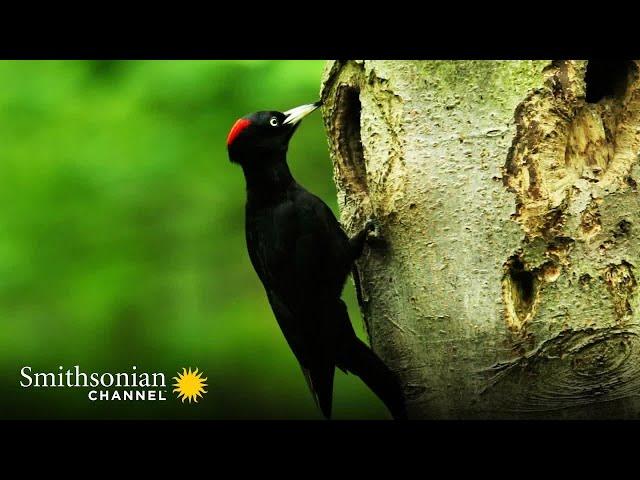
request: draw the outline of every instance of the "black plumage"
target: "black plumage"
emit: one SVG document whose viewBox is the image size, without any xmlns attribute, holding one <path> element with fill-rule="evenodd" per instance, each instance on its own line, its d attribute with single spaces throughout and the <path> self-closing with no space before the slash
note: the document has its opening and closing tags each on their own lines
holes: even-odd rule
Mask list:
<svg viewBox="0 0 640 480">
<path fill-rule="evenodd" d="M 387 406 L 395 418 L 405 418 L 402 392 L 395 376 L 367 345 L 358 339 L 350 322 L 346 306 L 341 299 L 343 287 L 354 262 L 361 254 L 373 224 L 369 223 L 361 233 L 349 239 L 328 206 L 319 198 L 306 190 L 293 179 L 286 161 L 288 144 L 301 119 L 316 108 L 318 104 L 300 106 L 284 113 L 274 111 L 253 113 L 237 121 L 230 132 L 227 143 L 230 160 L 243 168 L 247 187 L 246 220 L 246 240 L 250 259 L 265 289 L 268 299 L 282 332 L 300 364 L 316 402 L 327 419 L 331 417 L 334 371 L 336 366 L 359 376 Z"/>
</svg>

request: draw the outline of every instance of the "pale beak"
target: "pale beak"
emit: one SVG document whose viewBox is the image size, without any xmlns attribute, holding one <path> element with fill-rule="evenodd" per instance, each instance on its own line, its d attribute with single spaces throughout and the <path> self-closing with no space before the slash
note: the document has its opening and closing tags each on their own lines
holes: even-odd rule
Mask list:
<svg viewBox="0 0 640 480">
<path fill-rule="evenodd" d="M 285 121 L 282 123 L 285 125 L 291 125 L 293 126 L 297 124 L 304 118 L 319 107 L 321 106 L 321 101 L 311 104 L 307 104 L 296 107 L 285 112 L 283 112 L 286 117 Z"/>
</svg>

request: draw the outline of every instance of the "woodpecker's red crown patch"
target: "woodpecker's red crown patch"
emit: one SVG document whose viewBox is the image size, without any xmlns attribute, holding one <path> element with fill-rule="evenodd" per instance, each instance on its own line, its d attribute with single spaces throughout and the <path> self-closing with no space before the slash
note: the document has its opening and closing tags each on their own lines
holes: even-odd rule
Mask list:
<svg viewBox="0 0 640 480">
<path fill-rule="evenodd" d="M 235 123 L 231 129 L 227 138 L 227 146 L 230 146 L 240 133 L 252 123 L 246 119 L 238 119 Z"/>
</svg>

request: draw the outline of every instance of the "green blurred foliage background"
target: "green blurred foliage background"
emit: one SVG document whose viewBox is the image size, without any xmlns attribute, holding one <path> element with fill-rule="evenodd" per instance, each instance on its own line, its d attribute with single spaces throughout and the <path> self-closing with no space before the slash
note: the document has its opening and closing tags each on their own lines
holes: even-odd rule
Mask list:
<svg viewBox="0 0 640 480">
<path fill-rule="evenodd" d="M 0 63 L 0 411 L 3 418 L 116 418 L 321 419 L 299 368 L 272 315 L 261 286 L 249 262 L 244 239 L 244 182 L 241 170 L 227 160 L 225 138 L 236 118 L 253 111 L 289 108 L 317 100 L 323 61 L 6 61 Z M 89 402 L 85 389 L 24 389 L 19 386 L 21 368 L 28 364 L 36 371 L 50 371 L 80 365 L 84 371 L 113 371 L 162 371 L 172 375 L 183 367 L 198 367 L 208 376 L 208 394 L 196 405 L 181 405 L 172 394 L 166 402 Z M 292 140 L 289 156 L 291 168 L 298 181 L 327 201 L 337 214 L 331 164 L 319 112 L 307 118 Z M 336 371 L 334 418 L 389 418 L 383 406 L 356 377 Z M 354 325 L 363 339 L 364 333 L 350 281 L 345 292 Z"/>
</svg>

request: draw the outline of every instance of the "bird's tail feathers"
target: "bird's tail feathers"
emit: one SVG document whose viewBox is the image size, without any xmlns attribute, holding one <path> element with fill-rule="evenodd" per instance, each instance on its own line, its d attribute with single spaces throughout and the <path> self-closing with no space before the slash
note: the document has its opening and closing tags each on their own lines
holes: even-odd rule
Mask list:
<svg viewBox="0 0 640 480">
<path fill-rule="evenodd" d="M 340 353 L 338 366 L 360 377 L 364 382 L 382 401 L 396 420 L 403 420 L 407 418 L 402 389 L 395 375 L 373 351 L 363 342 L 354 335 L 351 340 Z"/>
</svg>

